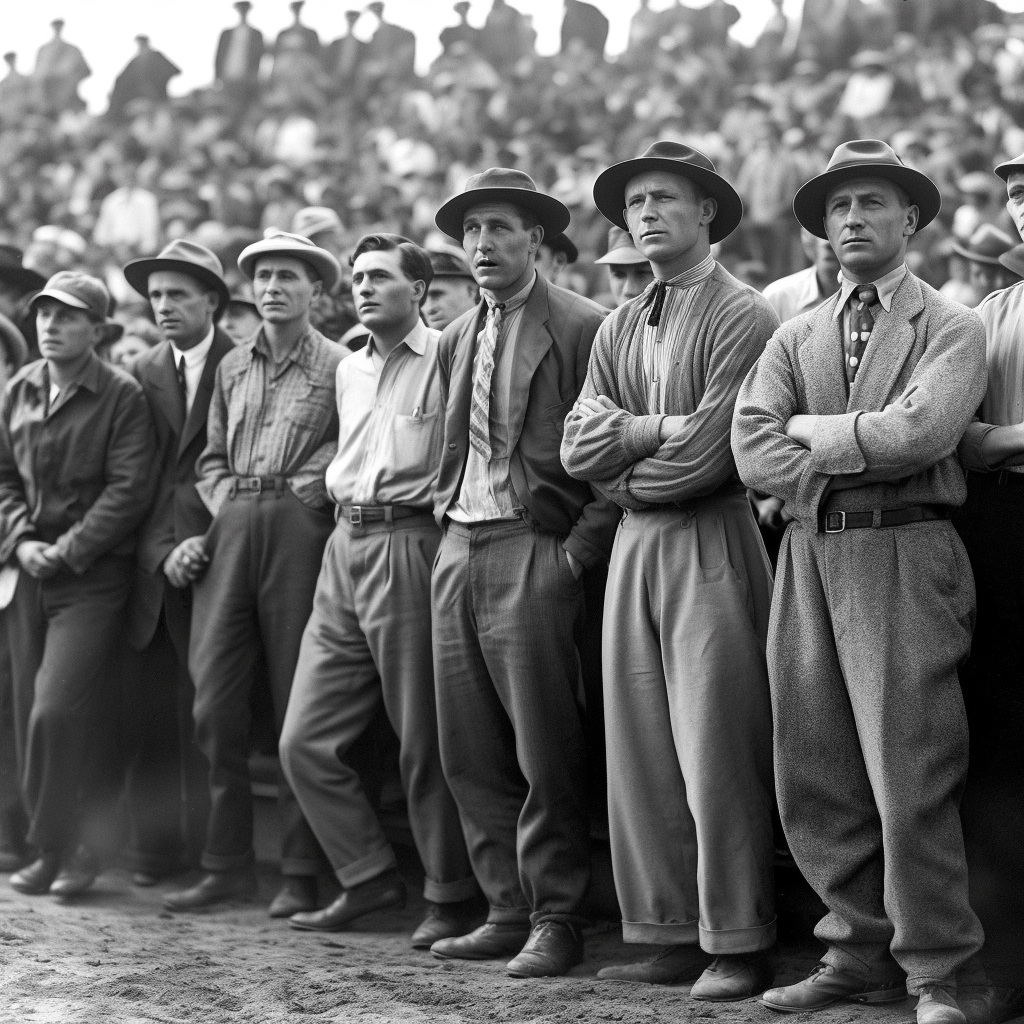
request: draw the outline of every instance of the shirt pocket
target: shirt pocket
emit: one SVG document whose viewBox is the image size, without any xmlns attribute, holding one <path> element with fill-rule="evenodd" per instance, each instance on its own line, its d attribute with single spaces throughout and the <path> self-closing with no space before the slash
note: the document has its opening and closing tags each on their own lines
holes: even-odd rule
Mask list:
<svg viewBox="0 0 1024 1024">
<path fill-rule="evenodd" d="M 391 466 L 395 475 L 410 476 L 429 476 L 436 472 L 440 459 L 440 440 L 441 418 L 439 412 L 413 415 L 395 414 L 392 435 Z"/>
<path fill-rule="evenodd" d="M 335 397 L 333 388 L 313 383 L 308 383 L 300 389 L 294 406 L 291 411 L 291 422 L 301 431 L 316 434 L 323 433 L 327 428 L 335 411 Z"/>
</svg>

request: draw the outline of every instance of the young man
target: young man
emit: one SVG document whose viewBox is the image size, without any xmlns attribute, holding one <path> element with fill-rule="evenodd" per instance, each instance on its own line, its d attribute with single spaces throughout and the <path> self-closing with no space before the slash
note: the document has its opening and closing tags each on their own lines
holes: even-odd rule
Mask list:
<svg viewBox="0 0 1024 1024">
<path fill-rule="evenodd" d="M 465 933 L 475 909 L 477 891 L 456 808 L 442 771 L 438 742 L 431 644 L 430 572 L 441 535 L 431 513 L 443 438 L 436 353 L 438 334 L 423 325 L 419 310 L 432 280 L 429 255 L 401 235 L 365 235 L 352 256 L 352 294 L 359 316 L 372 333 L 366 349 L 338 365 L 336 394 L 340 428 L 338 453 L 327 472 L 327 490 L 336 507 L 337 525 L 326 550 L 309 623 L 306 627 L 280 743 L 282 766 L 300 804 L 345 891 L 327 909 L 292 916 L 293 928 L 334 931 L 370 911 L 404 903 L 405 891 L 395 857 L 363 791 L 358 774 L 340 760 L 370 724 L 381 700 L 401 745 L 400 764 L 412 830 L 425 871 L 425 893 L 431 913 L 413 935 L 412 946 L 427 950 L 435 940 Z"/>
<path fill-rule="evenodd" d="M 693 997 L 724 1001 L 747 998 L 764 989 L 775 975 L 767 952 L 774 943 L 771 718 L 765 655 L 772 577 L 729 447 L 734 395 L 779 322 L 765 299 L 720 268 L 709 248 L 737 228 L 743 213 L 739 197 L 706 156 L 684 145 L 658 141 L 641 157 L 609 167 L 595 182 L 595 202 L 606 218 L 629 232 L 651 264 L 657 285 L 610 316 L 598 334 L 581 398 L 567 417 L 561 457 L 570 476 L 587 481 L 626 510 L 612 552 L 605 606 L 603 658 L 612 857 L 625 941 L 663 946 L 651 961 L 601 969 L 601 979 L 669 983 L 694 980 Z"/>
<path fill-rule="evenodd" d="M 55 274 L 33 301 L 42 359 L 28 365 L 8 384 L 0 416 L 0 561 L 21 569 L 13 602 L 6 614 L 13 664 L 15 721 L 24 796 L 31 820 L 28 842 L 39 851 L 39 859 L 11 877 L 11 886 L 25 893 L 79 894 L 91 885 L 99 867 L 86 844 L 89 806 L 107 751 L 111 708 L 117 704 L 104 668 L 125 628 L 125 607 L 132 581 L 136 531 L 150 505 L 155 447 L 149 412 L 140 386 L 127 375 L 101 362 L 92 350 L 105 337 L 109 295 L 101 281 L 76 271 Z"/>
<path fill-rule="evenodd" d="M 196 886 L 166 897 L 168 910 L 189 910 L 254 892 L 248 733 L 250 694 L 262 667 L 269 684 L 277 730 L 283 722 L 303 630 L 309 617 L 323 549 L 334 525 L 323 477 L 336 452 L 338 424 L 334 401 L 334 374 L 345 351 L 309 326 L 310 305 L 323 287 L 332 289 L 341 272 L 336 259 L 304 238 L 280 232 L 252 244 L 239 256 L 239 268 L 252 282 L 264 324 L 254 337 L 228 354 L 217 368 L 207 427 L 207 446 L 198 463 L 196 488 L 213 519 L 202 550 L 184 552 L 183 572 L 206 572 L 195 579 L 189 666 L 196 688 L 195 715 L 197 743 L 208 760 L 211 810 L 201 863 L 206 873 Z M 283 776 L 278 785 L 284 885 L 269 909 L 272 916 L 287 916 L 316 906 L 316 878 L 323 856 Z"/>
<path fill-rule="evenodd" d="M 1015 278 L 1007 272 L 999 258 L 1017 245 L 1013 238 L 990 223 L 983 223 L 972 234 L 966 246 L 954 240 L 951 246 L 953 252 L 968 262 L 968 283 L 973 292 L 973 301 L 969 304 L 976 307 L 992 293 L 1014 282 Z"/>
<path fill-rule="evenodd" d="M 444 443 L 435 499 L 435 515 L 444 532 L 433 574 L 433 641 L 442 763 L 460 811 L 473 868 L 490 906 L 487 923 L 467 935 L 438 941 L 431 947 L 438 957 L 485 959 L 516 955 L 507 967 L 513 977 L 562 975 L 583 958 L 581 906 L 589 875 L 585 739 L 577 697 L 579 669 L 574 636 L 582 611 L 582 572 L 606 559 L 619 509 L 566 475 L 558 459 L 563 420 L 582 387 L 593 338 L 606 312 L 590 301 L 547 283 L 534 269 L 542 237 L 564 231 L 570 216 L 563 204 L 537 191 L 532 178 L 516 169 L 492 168 L 470 178 L 464 192 L 450 199 L 435 215 L 438 228 L 462 240 L 484 300 L 445 330 L 439 345 L 440 387 L 445 406 Z"/>
<path fill-rule="evenodd" d="M 967 730 L 957 668 L 970 649 L 975 600 L 970 564 L 948 515 L 965 500 L 965 484 L 955 449 L 985 392 L 984 329 L 975 313 L 943 297 L 911 274 L 904 261 L 909 238 L 939 213 L 939 191 L 925 175 L 904 165 L 887 144 L 870 140 L 842 144 L 824 172 L 801 187 L 794 202 L 795 217 L 812 233 L 829 239 L 843 269 L 839 296 L 781 326 L 741 388 L 731 438 L 740 475 L 750 487 L 782 499 L 792 522 L 783 539 L 772 607 L 768 655 L 775 728 L 775 763 L 780 815 L 796 863 L 829 910 L 814 933 L 828 948 L 821 964 L 804 981 L 764 993 L 765 1005 L 787 1013 L 818 1009 L 843 999 L 879 1004 L 918 995 L 918 1024 L 965 1024 L 956 1002 L 957 975 L 983 943 L 980 924 L 970 908 L 958 805 L 967 769 Z"/>
<path fill-rule="evenodd" d="M 619 227 L 614 226 L 609 229 L 607 250 L 606 254 L 595 261 L 596 264 L 607 265 L 609 288 L 616 308 L 641 294 L 655 279 L 649 260 L 636 249 L 629 232 Z"/>
<path fill-rule="evenodd" d="M 433 274 L 422 309 L 422 317 L 427 326 L 434 330 L 441 331 L 464 313 L 475 307 L 479 300 L 479 288 L 468 264 L 462 256 L 443 251 L 430 251 L 429 256 Z"/>
<path fill-rule="evenodd" d="M 204 841 L 209 804 L 206 763 L 194 744 L 193 704 L 196 690 L 187 670 L 193 583 L 206 563 L 204 536 L 212 519 L 196 489 L 196 462 L 206 446 L 206 426 L 217 366 L 234 344 L 215 324 L 230 299 L 220 262 L 213 252 L 192 242 L 173 241 L 156 257 L 132 261 L 123 270 L 129 284 L 148 299 L 165 341 L 146 352 L 134 365 L 133 374 L 142 386 L 156 428 L 158 488 L 154 504 L 140 534 L 136 580 L 130 608 L 128 638 L 127 685 L 137 711 L 132 715 L 134 756 L 128 772 L 127 801 L 132 828 L 132 864 L 135 884 L 150 885 L 185 865 L 197 863 Z"/>
</svg>

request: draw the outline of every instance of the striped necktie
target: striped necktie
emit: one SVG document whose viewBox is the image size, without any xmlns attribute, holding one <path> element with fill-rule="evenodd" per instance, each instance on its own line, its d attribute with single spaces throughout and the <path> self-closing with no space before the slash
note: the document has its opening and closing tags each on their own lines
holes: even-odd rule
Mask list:
<svg viewBox="0 0 1024 1024">
<path fill-rule="evenodd" d="M 501 320 L 503 305 L 494 305 L 489 307 L 484 327 L 477 338 L 477 352 L 469 423 L 470 443 L 487 462 L 491 461 L 490 424 L 490 404 L 491 386 L 495 362 L 495 353 Z"/>
<path fill-rule="evenodd" d="M 852 383 L 855 379 L 875 322 L 869 308 L 879 300 L 875 285 L 869 284 L 857 287 L 851 296 L 850 335 L 845 341 L 845 366 L 847 382 Z"/>
</svg>

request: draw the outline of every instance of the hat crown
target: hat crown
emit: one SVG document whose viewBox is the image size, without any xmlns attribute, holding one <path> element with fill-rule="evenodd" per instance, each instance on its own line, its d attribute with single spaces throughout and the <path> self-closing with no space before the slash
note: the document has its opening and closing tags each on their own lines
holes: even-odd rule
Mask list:
<svg viewBox="0 0 1024 1024">
<path fill-rule="evenodd" d="M 634 242 L 630 233 L 616 226 L 611 228 L 608 233 L 607 252 L 611 252 L 619 248 L 628 247 L 636 248 Z"/>
<path fill-rule="evenodd" d="M 36 299 L 51 297 L 63 302 L 63 295 L 77 300 L 78 305 L 74 308 L 82 308 L 98 319 L 105 319 L 110 305 L 110 296 L 105 284 L 99 279 L 79 271 L 60 271 L 52 276 L 46 283 L 45 287 Z"/>
<path fill-rule="evenodd" d="M 508 188 L 528 190 L 534 192 L 538 191 L 536 184 L 530 175 L 518 169 L 495 167 L 490 168 L 471 176 L 466 182 L 464 191 L 469 191 L 490 188 Z"/>
<path fill-rule="evenodd" d="M 223 279 L 223 267 L 218 257 L 210 249 L 197 243 L 181 239 L 177 239 L 169 243 L 158 255 L 155 259 L 162 260 L 171 260 L 193 264 Z"/>
<path fill-rule="evenodd" d="M 464 258 L 451 252 L 434 250 L 427 253 L 435 276 L 450 276 L 463 277 L 474 280 L 469 264 Z"/>
<path fill-rule="evenodd" d="M 675 160 L 686 163 L 695 165 L 717 174 L 714 163 L 702 153 L 684 144 L 668 141 L 659 141 L 652 144 L 640 158 L 655 158 Z"/>
<path fill-rule="evenodd" d="M 906 166 L 892 148 L 887 144 L 879 140 L 854 140 L 842 144 L 836 148 L 826 168 L 826 172 L 861 164 L 870 169 L 870 165 L 885 164 L 896 166 Z"/>
<path fill-rule="evenodd" d="M 979 226 L 971 236 L 968 243 L 968 251 L 983 256 L 995 258 L 1015 247 L 1015 243 L 1013 239 L 993 225 L 985 223 Z"/>
</svg>

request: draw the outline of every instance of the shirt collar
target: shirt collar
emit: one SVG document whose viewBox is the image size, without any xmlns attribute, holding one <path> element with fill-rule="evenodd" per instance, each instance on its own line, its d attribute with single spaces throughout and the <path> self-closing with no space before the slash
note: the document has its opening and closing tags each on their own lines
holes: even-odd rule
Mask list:
<svg viewBox="0 0 1024 1024">
<path fill-rule="evenodd" d="M 664 282 L 667 287 L 684 288 L 693 286 L 707 278 L 714 270 L 717 264 L 713 255 L 709 253 L 700 263 L 678 275 Z"/>
<path fill-rule="evenodd" d="M 185 350 L 179 349 L 173 342 L 169 342 L 174 358 L 176 367 L 183 356 L 187 368 L 194 368 L 205 362 L 213 342 L 215 330 L 212 324 L 210 329 L 203 341 L 189 349 Z"/>
<path fill-rule="evenodd" d="M 903 263 L 892 271 L 871 283 L 877 288 L 879 301 L 886 312 L 890 311 L 893 297 L 908 271 L 907 264 Z M 860 285 L 849 280 L 844 273 L 840 272 L 840 287 L 839 296 L 834 313 L 834 319 L 838 319 L 845 307 L 850 296 Z"/>
<path fill-rule="evenodd" d="M 416 324 L 400 343 L 405 345 L 414 353 L 419 356 L 423 356 L 426 352 L 427 342 L 433 332 L 418 318 Z M 372 358 L 372 351 L 376 349 L 376 341 L 371 333 L 370 338 L 365 348 L 367 358 Z"/>
<path fill-rule="evenodd" d="M 100 382 L 99 377 L 103 364 L 93 351 L 88 360 L 75 378 L 60 390 L 65 393 L 78 386 L 83 387 L 94 393 L 98 393 L 100 389 Z M 41 358 L 31 369 L 30 373 L 26 375 L 37 387 L 44 388 L 49 391 L 51 381 L 47 361 Z"/>
<path fill-rule="evenodd" d="M 485 301 L 489 310 L 497 305 L 501 305 L 504 314 L 510 313 L 524 304 L 529 296 L 537 280 L 537 272 L 535 271 L 525 286 L 518 292 L 502 303 L 498 303 L 492 292 L 486 289 L 480 289 L 481 294 Z"/>
<path fill-rule="evenodd" d="M 312 356 L 311 352 L 313 336 L 316 332 L 312 326 L 308 324 L 303 334 L 279 365 L 292 361 L 306 370 L 312 367 Z M 265 337 L 265 328 L 261 326 L 246 345 L 250 347 L 252 355 L 259 354 L 275 365 L 274 359 L 268 342 Z"/>
</svg>

